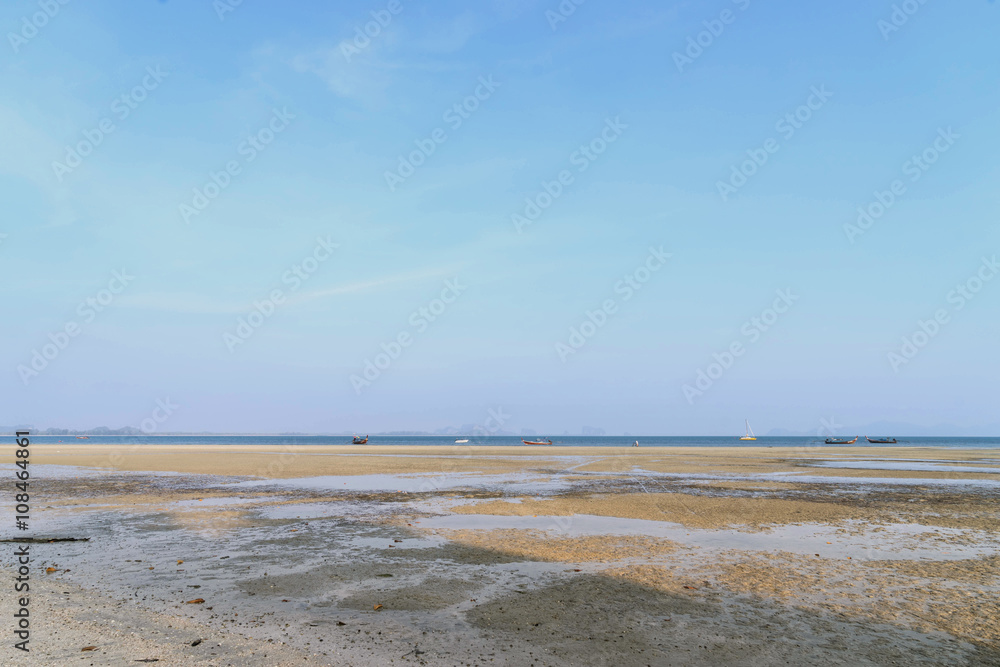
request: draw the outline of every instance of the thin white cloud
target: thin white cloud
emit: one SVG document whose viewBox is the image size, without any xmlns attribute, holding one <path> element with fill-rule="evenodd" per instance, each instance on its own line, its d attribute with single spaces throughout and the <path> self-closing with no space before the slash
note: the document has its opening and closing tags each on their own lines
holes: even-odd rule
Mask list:
<svg viewBox="0 0 1000 667">
<path fill-rule="evenodd" d="M 438 57 L 460 51 L 476 35 L 482 32 L 494 18 L 468 11 L 446 20 L 433 23 L 419 34 L 404 12 L 365 45 L 357 46 L 355 33 L 346 34 L 335 46 L 325 45 L 284 58 L 286 64 L 297 72 L 314 74 L 322 80 L 332 92 L 341 97 L 352 99 L 368 105 L 376 105 L 385 101 L 385 91 L 393 84 L 397 72 L 418 70 L 425 71 L 443 71 L 465 68 L 462 64 L 442 60 Z"/>
<path fill-rule="evenodd" d="M 492 5 L 494 11 L 500 20 L 507 21 L 515 19 L 530 9 L 538 11 L 536 6 L 540 4 L 539 0 L 493 0 Z"/>
<path fill-rule="evenodd" d="M 133 308 L 191 314 L 233 314 L 245 312 L 246 306 L 219 301 L 198 293 L 186 292 L 145 292 L 137 294 L 125 294 L 117 299 L 116 306 L 123 308 Z"/>
<path fill-rule="evenodd" d="M 338 46 L 318 49 L 310 53 L 295 55 L 288 63 L 295 71 L 314 74 L 322 80 L 332 92 L 341 97 L 353 99 L 368 103 L 376 102 L 382 98 L 384 91 L 392 81 L 388 73 L 393 67 L 382 64 L 377 55 L 373 53 L 365 53 L 353 56 L 350 62 L 345 56 L 341 45 Z M 376 47 L 370 46 L 369 50 Z"/>
<path fill-rule="evenodd" d="M 146 292 L 137 294 L 126 294 L 117 298 L 116 305 L 120 307 L 189 314 L 218 315 L 235 315 L 248 312 L 253 309 L 253 302 L 239 302 L 222 300 L 194 292 Z M 297 304 L 332 297 L 369 291 L 373 292 L 388 286 L 431 278 L 441 278 L 456 275 L 457 267 L 446 267 L 415 273 L 385 277 L 380 279 L 350 283 L 306 292 L 290 294 L 287 304 Z"/>
<path fill-rule="evenodd" d="M 482 30 L 484 21 L 469 11 L 446 22 L 436 25 L 433 30 L 413 43 L 414 47 L 421 51 L 432 53 L 453 53 L 461 49 L 471 38 Z"/>
<path fill-rule="evenodd" d="M 65 149 L 48 135 L 29 122 L 18 112 L 8 107 L 0 106 L 0 125 L 4 130 L 0 135 L 0 174 L 25 179 L 47 197 L 52 207 L 49 213 L 49 226 L 58 226 L 74 223 L 78 217 L 75 208 L 68 203 L 67 188 L 57 185 L 51 166 L 52 160 L 61 159 Z"/>
<path fill-rule="evenodd" d="M 439 268 L 417 273 L 393 276 L 375 280 L 355 283 L 312 291 L 303 293 L 291 299 L 289 303 L 299 303 L 334 296 L 372 290 L 390 285 L 421 280 L 431 278 L 440 278 L 453 276 L 459 271 L 457 266 Z"/>
</svg>

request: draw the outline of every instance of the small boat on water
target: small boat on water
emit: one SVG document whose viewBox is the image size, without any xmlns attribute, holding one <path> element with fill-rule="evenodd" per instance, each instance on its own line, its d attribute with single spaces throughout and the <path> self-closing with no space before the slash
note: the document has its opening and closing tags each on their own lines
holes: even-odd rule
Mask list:
<svg viewBox="0 0 1000 667">
<path fill-rule="evenodd" d="M 76 436 L 77 439 L 89 439 L 89 437 L 87 436 Z"/>
<path fill-rule="evenodd" d="M 522 439 L 522 442 L 526 445 L 552 445 L 552 440 L 542 441 L 528 441 Z"/>
<path fill-rule="evenodd" d="M 853 444 L 857 442 L 858 438 L 856 435 L 854 438 L 850 440 L 833 438 L 828 438 L 825 440 L 825 444 Z"/>
<path fill-rule="evenodd" d="M 367 444 L 368 440 L 368 435 L 367 435 L 362 438 L 355 436 L 353 438 L 352 444 Z"/>
<path fill-rule="evenodd" d="M 894 438 L 877 438 L 873 439 L 867 436 L 865 436 L 868 443 L 873 444 L 897 444 L 898 441 Z"/>
<path fill-rule="evenodd" d="M 745 435 L 740 437 L 740 440 L 753 441 L 757 439 L 752 430 L 749 426 L 748 420 L 745 420 L 746 431 Z"/>
<path fill-rule="evenodd" d="M 467 443 L 470 441 L 467 439 L 458 439 L 454 442 L 457 444 Z"/>
</svg>

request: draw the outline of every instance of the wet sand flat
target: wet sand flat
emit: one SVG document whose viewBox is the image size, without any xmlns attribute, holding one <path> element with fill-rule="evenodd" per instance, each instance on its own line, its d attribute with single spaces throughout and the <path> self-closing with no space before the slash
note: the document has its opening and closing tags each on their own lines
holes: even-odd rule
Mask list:
<svg viewBox="0 0 1000 667">
<path fill-rule="evenodd" d="M 324 665 L 440 664 L 545 665 L 767 665 L 1000 664 L 1000 451 L 910 448 L 277 447 L 33 445 L 33 536 L 88 538 L 84 541 L 32 545 L 33 653 L 26 659 L 4 646 L 0 663 L 124 665 L 153 660 L 162 665 L 273 664 Z M 0 561 L 0 585 L 13 586 L 15 563 L 8 548 Z M 11 618 L 12 599 L 3 597 L 0 615 Z"/>
<path fill-rule="evenodd" d="M 1000 475 L 1000 453 L 996 450 L 966 450 L 919 447 L 770 448 L 766 447 L 559 447 L 545 446 L 502 447 L 471 445 L 448 447 L 424 446 L 299 446 L 159 445 L 155 444 L 123 445 L 35 444 L 32 454 L 39 463 L 110 468 L 121 470 L 164 471 L 203 474 L 285 477 L 333 474 L 363 474 L 377 472 L 440 472 L 445 468 L 470 471 L 497 470 L 511 471 L 525 467 L 544 468 L 544 464 L 567 457 L 589 458 L 580 469 L 605 472 L 629 470 L 634 464 L 656 472 L 754 471 L 788 471 L 796 463 L 818 458 L 833 460 L 875 459 L 903 461 L 909 459 L 967 462 L 991 461 Z"/>
</svg>

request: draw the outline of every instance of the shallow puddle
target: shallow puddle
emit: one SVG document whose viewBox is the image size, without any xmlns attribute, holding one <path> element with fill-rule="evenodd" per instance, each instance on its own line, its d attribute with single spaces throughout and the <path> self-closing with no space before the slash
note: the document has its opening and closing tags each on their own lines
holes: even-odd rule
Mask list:
<svg viewBox="0 0 1000 667">
<path fill-rule="evenodd" d="M 479 489 L 501 489 L 505 492 L 517 495 L 537 493 L 551 493 L 569 489 L 571 485 L 557 476 L 551 479 L 534 474 L 509 474 L 505 475 L 489 474 L 475 475 L 450 473 L 445 475 L 411 474 L 382 474 L 339 476 L 325 476 L 298 478 L 255 480 L 240 482 L 228 488 L 278 488 L 319 491 L 384 492 L 422 493 L 462 488 Z"/>
<path fill-rule="evenodd" d="M 686 546 L 722 550 L 734 549 L 770 552 L 778 551 L 836 559 L 879 560 L 955 560 L 995 554 L 1000 547 L 1000 542 L 994 536 L 976 533 L 977 545 L 956 544 L 948 540 L 958 537 L 968 537 L 972 531 L 924 526 L 915 524 L 896 524 L 865 528 L 861 534 L 847 534 L 863 530 L 860 524 L 850 524 L 845 528 L 820 525 L 790 525 L 776 526 L 766 531 L 749 533 L 732 530 L 712 530 L 690 529 L 678 524 L 668 522 L 589 515 L 527 517 L 459 514 L 422 519 L 421 527 L 454 530 L 485 530 L 508 529 L 544 531 L 555 537 L 576 537 L 606 535 L 625 535 L 664 538 Z"/>
<path fill-rule="evenodd" d="M 822 461 L 811 465 L 818 467 L 855 469 L 932 472 L 955 472 L 1000 474 L 1000 466 L 986 467 L 969 466 L 963 462 L 940 461 L 904 460 L 885 461 L 865 460 L 858 460 L 854 461 Z"/>
</svg>

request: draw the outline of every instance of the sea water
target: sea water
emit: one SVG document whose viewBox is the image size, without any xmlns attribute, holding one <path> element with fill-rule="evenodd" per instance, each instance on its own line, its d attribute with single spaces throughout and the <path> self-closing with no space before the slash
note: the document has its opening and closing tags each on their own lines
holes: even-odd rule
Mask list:
<svg viewBox="0 0 1000 667">
<path fill-rule="evenodd" d="M 756 441 L 742 441 L 736 436 L 600 436 L 552 435 L 524 437 L 531 440 L 552 440 L 554 446 L 597 447 L 630 447 L 637 439 L 641 447 L 729 447 L 831 448 L 855 446 L 869 446 L 862 435 L 855 445 L 826 445 L 823 437 L 805 436 L 758 437 Z M 213 434 L 209 435 L 141 435 L 137 436 L 93 435 L 82 441 L 73 436 L 32 435 L 32 444 L 137 444 L 142 443 L 168 445 L 304 445 L 352 445 L 352 435 L 240 435 Z M 407 445 L 430 446 L 522 446 L 522 439 L 518 436 L 477 436 L 473 434 L 437 435 L 373 435 L 369 436 L 368 446 L 396 446 Z M 1000 449 L 1000 437 L 905 437 L 895 436 L 899 440 L 895 445 L 878 444 L 871 447 L 922 447 L 945 448 Z M 456 444 L 455 440 L 467 438 L 469 443 Z"/>
</svg>

